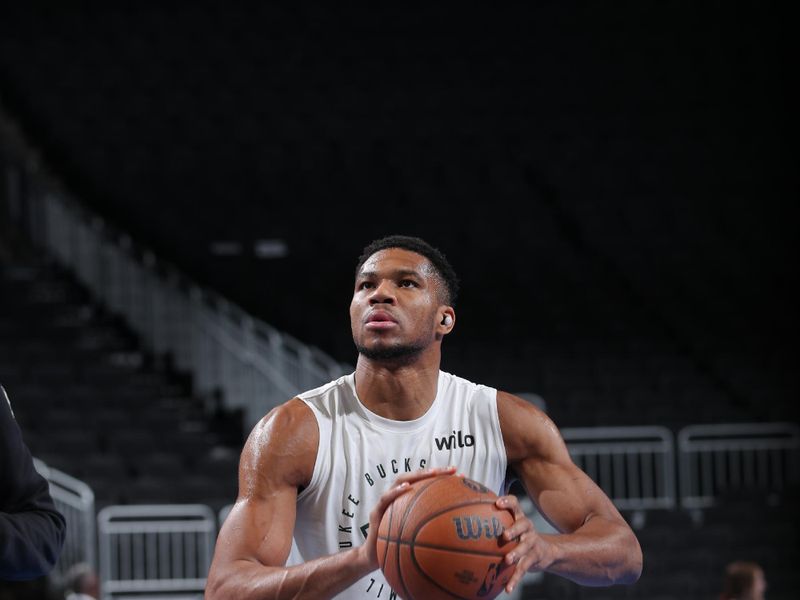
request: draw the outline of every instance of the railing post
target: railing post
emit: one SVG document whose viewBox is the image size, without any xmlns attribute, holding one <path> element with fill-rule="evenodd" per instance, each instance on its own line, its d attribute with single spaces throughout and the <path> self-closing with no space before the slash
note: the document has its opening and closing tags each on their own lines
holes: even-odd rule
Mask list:
<svg viewBox="0 0 800 600">
<path fill-rule="evenodd" d="M 86 562 L 97 568 L 95 506 L 94 494 L 90 487 L 83 482 L 55 469 L 49 467 L 39 460 L 34 459 L 35 469 L 48 481 L 52 498 L 57 509 L 64 515 L 67 525 L 65 542 L 55 571 L 63 575 L 71 566 L 80 562 Z"/>
<path fill-rule="evenodd" d="M 215 516 L 209 507 L 202 505 L 135 505 L 106 507 L 97 516 L 100 548 L 100 572 L 104 599 L 110 600 L 117 595 L 130 595 L 158 597 L 180 594 L 184 597 L 188 594 L 202 596 L 212 556 L 216 526 Z M 158 564 L 158 569 L 147 566 Z"/>
<path fill-rule="evenodd" d="M 631 427 L 563 428 L 561 432 L 574 461 L 597 483 L 619 508 L 638 510 L 658 508 L 673 508 L 676 504 L 676 497 L 673 465 L 675 458 L 675 449 L 671 432 L 663 427 Z"/>
</svg>

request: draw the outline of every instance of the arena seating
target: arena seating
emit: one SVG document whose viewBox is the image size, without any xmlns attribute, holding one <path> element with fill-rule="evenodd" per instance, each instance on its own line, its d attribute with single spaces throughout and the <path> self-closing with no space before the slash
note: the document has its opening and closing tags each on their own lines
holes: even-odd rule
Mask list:
<svg viewBox="0 0 800 600">
<path fill-rule="evenodd" d="M 29 256 L 23 261 L 0 265 L 0 378 L 11 397 L 26 440 L 34 455 L 50 465 L 88 482 L 95 492 L 99 507 L 115 503 L 204 502 L 218 509 L 235 500 L 238 453 L 243 440 L 239 415 L 219 415 L 217 420 L 202 402 L 192 397 L 184 378 L 151 363 L 125 326 L 106 313 L 62 270 L 42 258 Z"/>
<path fill-rule="evenodd" d="M 693 421 L 783 419 L 797 394 L 796 353 L 785 332 L 797 326 L 782 255 L 792 242 L 781 219 L 783 180 L 767 157 L 738 153 L 749 138 L 768 145 L 778 135 L 773 127 L 731 131 L 714 120 L 766 102 L 755 89 L 745 88 L 710 49 L 703 24 L 710 15 L 738 24 L 744 15 L 698 7 L 694 15 L 631 6 L 617 16 L 587 9 L 568 16 L 588 37 L 560 57 L 549 54 L 564 32 L 543 23 L 564 23 L 567 8 L 541 7 L 530 13 L 483 15 L 484 37 L 446 27 L 448 12 L 431 8 L 418 18 L 383 7 L 370 14 L 317 7 L 297 14 L 266 6 L 228 11 L 205 2 L 153 11 L 106 5 L 88 11 L 37 10 L 35 3 L 10 6 L 0 23 L 0 87 L 6 100 L 77 193 L 141 241 L 275 325 L 352 363 L 345 316 L 350 269 L 363 242 L 396 229 L 427 236 L 450 253 L 465 281 L 458 329 L 447 345 L 444 367 L 507 389 L 533 391 L 545 397 L 559 425 L 622 424 L 635 420 L 679 426 L 690 409 Z M 249 248 L 261 238 L 289 239 L 289 259 L 256 261 Z M 738 94 L 719 97 L 692 69 L 698 55 Z M 241 241 L 246 253 L 238 259 L 209 256 L 208 245 L 219 238 Z M 674 86 L 665 89 L 649 79 L 645 60 L 662 64 Z M 591 34 L 601 23 L 620 34 L 633 53 Z M 696 167 L 709 147 L 715 151 L 711 170 L 732 168 L 724 179 Z M 657 41 L 678 28 L 687 33 L 667 52 Z M 751 27 L 769 27 L 763 14 L 746 16 Z M 592 94 L 582 95 L 577 81 L 559 74 L 576 72 Z M 720 45 L 732 41 L 723 27 L 714 33 Z M 285 285 L 304 294 L 274 293 L 273 285 Z M 752 61 L 739 67 L 754 77 L 761 74 Z M 764 232 L 773 232 L 770 246 L 760 243 Z M 314 34 L 304 28 L 307 19 L 318 24 Z M 317 302 L 320 293 L 342 302 Z M 747 47 L 760 60 L 767 50 Z M 591 61 L 578 48 L 591 46 Z"/>
</svg>

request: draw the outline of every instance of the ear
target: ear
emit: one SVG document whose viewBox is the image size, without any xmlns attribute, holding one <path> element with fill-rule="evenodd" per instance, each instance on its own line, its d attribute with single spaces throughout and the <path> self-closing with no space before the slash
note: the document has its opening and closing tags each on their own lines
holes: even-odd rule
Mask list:
<svg viewBox="0 0 800 600">
<path fill-rule="evenodd" d="M 452 307 L 443 307 L 441 311 L 438 313 L 439 319 L 437 326 L 437 331 L 443 336 L 449 334 L 455 326 L 455 314 Z"/>
</svg>

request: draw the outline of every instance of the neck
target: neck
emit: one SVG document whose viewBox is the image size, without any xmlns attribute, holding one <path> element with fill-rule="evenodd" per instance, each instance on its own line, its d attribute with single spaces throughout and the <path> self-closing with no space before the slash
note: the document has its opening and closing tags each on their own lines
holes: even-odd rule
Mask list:
<svg viewBox="0 0 800 600">
<path fill-rule="evenodd" d="M 435 400 L 437 392 L 440 361 L 440 350 L 437 344 L 411 360 L 399 361 L 375 361 L 359 355 L 355 374 L 356 391 L 361 402 L 371 411 L 385 418 L 401 421 L 413 420 L 425 414 Z"/>
</svg>

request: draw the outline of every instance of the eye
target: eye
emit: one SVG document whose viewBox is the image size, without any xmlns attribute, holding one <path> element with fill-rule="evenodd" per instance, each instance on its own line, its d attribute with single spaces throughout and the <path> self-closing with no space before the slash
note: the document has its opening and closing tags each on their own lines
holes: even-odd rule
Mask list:
<svg viewBox="0 0 800 600">
<path fill-rule="evenodd" d="M 372 282 L 368 281 L 363 281 L 359 283 L 358 288 L 360 290 L 367 289 L 371 289 L 373 286 Z"/>
<path fill-rule="evenodd" d="M 400 287 L 407 288 L 418 287 L 418 284 L 414 281 L 409 279 L 405 279 L 400 281 Z"/>
</svg>

